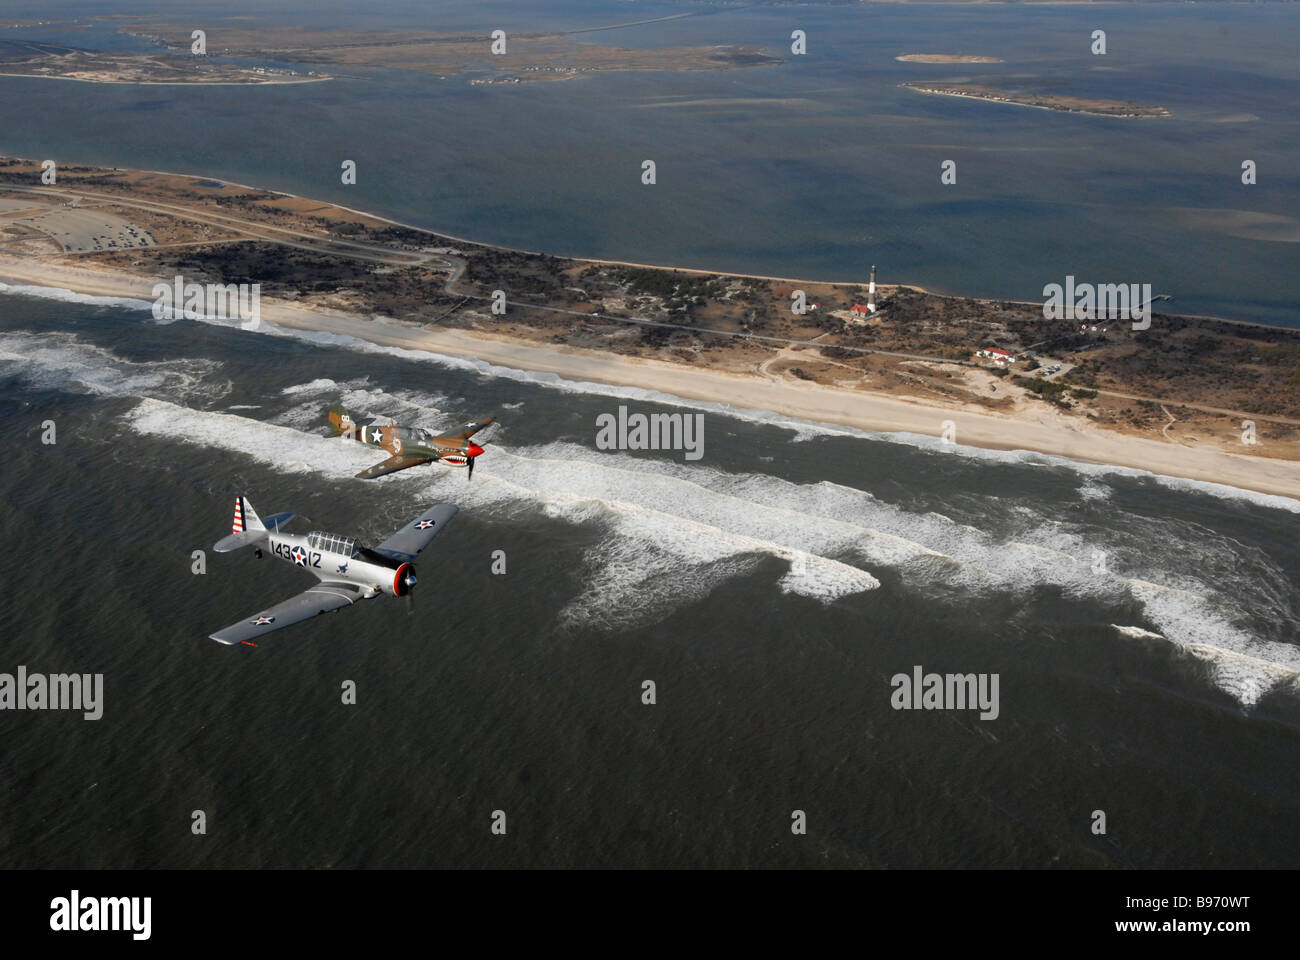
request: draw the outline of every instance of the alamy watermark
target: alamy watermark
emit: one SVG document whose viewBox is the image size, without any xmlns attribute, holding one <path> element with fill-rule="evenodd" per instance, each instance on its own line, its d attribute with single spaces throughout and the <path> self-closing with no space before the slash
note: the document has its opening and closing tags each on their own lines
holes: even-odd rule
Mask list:
<svg viewBox="0 0 1300 960">
<path fill-rule="evenodd" d="M 173 319 L 240 319 L 242 329 L 255 330 L 260 326 L 260 283 L 225 284 L 186 282 L 182 275 L 176 275 L 171 283 L 161 282 L 154 284 L 151 293 L 154 298 L 153 315 L 156 320 Z"/>
<path fill-rule="evenodd" d="M 620 405 L 617 414 L 603 413 L 596 417 L 597 433 L 595 443 L 599 450 L 685 450 L 684 459 L 689 461 L 702 459 L 704 446 L 704 414 L 655 414 L 629 413 L 626 406 Z"/>
<path fill-rule="evenodd" d="M 984 673 L 952 674 L 924 673 L 921 665 L 915 665 L 911 674 L 901 673 L 895 674 L 890 681 L 893 692 L 889 701 L 894 710 L 980 710 L 980 720 L 995 720 L 1000 713 L 999 696 L 1000 675 Z"/>
<path fill-rule="evenodd" d="M 86 720 L 99 720 L 103 713 L 103 674 L 29 674 L 25 666 L 20 665 L 15 674 L 0 673 L 0 710 L 67 710 L 82 711 Z"/>
<path fill-rule="evenodd" d="M 1106 284 L 1076 283 L 1074 276 L 1068 275 L 1064 284 L 1050 283 L 1043 287 L 1044 304 L 1043 317 L 1049 320 L 1133 320 L 1133 330 L 1147 330 L 1150 326 L 1151 284 Z"/>
<path fill-rule="evenodd" d="M 130 931 L 134 940 L 148 940 L 151 935 L 151 897 L 82 897 L 75 888 L 68 897 L 58 897 L 51 900 L 50 930 L 61 932 L 102 931 Z"/>
</svg>

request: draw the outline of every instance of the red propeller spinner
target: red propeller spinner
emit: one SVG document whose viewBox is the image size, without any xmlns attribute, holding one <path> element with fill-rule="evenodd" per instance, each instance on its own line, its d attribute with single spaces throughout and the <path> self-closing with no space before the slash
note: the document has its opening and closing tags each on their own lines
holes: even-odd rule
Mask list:
<svg viewBox="0 0 1300 960">
<path fill-rule="evenodd" d="M 484 452 L 484 448 L 471 441 L 466 444 L 465 453 L 468 467 L 467 480 L 472 479 L 473 472 L 476 458 Z"/>
</svg>

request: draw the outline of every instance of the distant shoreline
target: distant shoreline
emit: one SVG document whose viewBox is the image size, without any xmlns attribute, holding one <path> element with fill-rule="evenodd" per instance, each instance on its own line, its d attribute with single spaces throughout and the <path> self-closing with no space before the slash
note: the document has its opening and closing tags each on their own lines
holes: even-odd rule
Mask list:
<svg viewBox="0 0 1300 960">
<path fill-rule="evenodd" d="M 862 286 L 862 278 L 824 280 L 737 272 L 729 270 L 651 263 L 566 254 L 508 246 L 456 235 L 411 224 L 333 201 L 318 201 L 358 215 L 441 239 L 512 253 L 561 258 L 588 263 L 646 269 L 675 271 L 697 275 L 720 275 L 782 283 L 823 283 L 833 285 Z M 880 282 L 881 289 L 906 289 L 929 295 L 982 302 L 1041 306 L 1041 300 L 1029 300 L 1008 296 L 980 296 L 938 291 L 915 282 Z M 131 167 L 109 169 L 131 170 L 165 176 L 190 178 L 257 191 L 296 200 L 317 200 L 303 195 L 228 180 L 215 176 Z M 1269 329 L 1296 329 L 1290 325 L 1225 317 L 1209 314 L 1193 314 L 1179 312 L 1179 316 L 1245 326 Z M 28 158 L 16 157 L 0 149 L 0 159 L 12 159 L 30 163 L 39 162 Z M 98 164 L 76 161 L 78 166 L 98 166 Z"/>
<path fill-rule="evenodd" d="M 298 194 L 227 180 L 217 176 L 131 167 L 115 167 L 106 169 L 128 170 L 165 176 L 202 180 L 243 189 L 262 192 L 289 199 L 325 203 L 354 214 L 444 240 L 472 245 L 498 251 L 571 260 L 577 262 L 644 269 L 674 271 L 701 276 L 720 275 L 780 283 L 817 283 L 833 285 L 863 286 L 862 278 L 821 280 L 804 277 L 789 277 L 737 272 L 732 270 L 621 260 L 520 248 L 455 235 L 411 224 L 333 201 L 324 201 Z M 915 282 L 880 282 L 881 290 L 904 289 L 934 296 L 988 303 L 1005 303 L 1042 307 L 1042 300 L 1029 300 L 1008 296 L 981 296 L 938 291 Z M 1297 328 L 1284 324 L 1231 318 L 1208 314 L 1194 314 L 1179 312 L 1178 316 L 1250 327 L 1290 330 Z M 0 158 L 36 164 L 40 161 L 13 155 L 0 148 Z M 97 162 L 67 161 L 76 165 L 98 167 Z"/>
<path fill-rule="evenodd" d="M 1024 99 L 1017 99 L 1017 95 L 1006 91 L 987 89 L 977 92 L 966 92 L 956 89 L 940 89 L 924 85 L 926 81 L 904 81 L 899 86 L 922 94 L 1040 109 L 1054 112 L 1114 119 L 1170 119 L 1174 115 L 1166 108 L 1135 104 L 1130 106 L 1152 112 L 1123 113 L 1119 112 L 1103 112 L 1083 107 L 1028 102 Z M 1131 105 L 1115 103 L 1116 107 Z"/>
<path fill-rule="evenodd" d="M 161 81 L 139 80 L 104 80 L 65 76 L 33 74 L 0 73 L 0 77 L 7 77 L 27 79 L 58 80 L 110 85 L 165 86 L 209 87 L 227 86 L 252 87 L 323 82 L 335 79 L 334 77 L 315 77 L 278 80 L 220 81 Z"/>
<path fill-rule="evenodd" d="M 925 54 L 916 53 L 896 56 L 895 60 L 901 62 L 934 64 L 943 63 L 1005 63 L 1003 59 L 989 56 L 960 54 Z"/>
</svg>

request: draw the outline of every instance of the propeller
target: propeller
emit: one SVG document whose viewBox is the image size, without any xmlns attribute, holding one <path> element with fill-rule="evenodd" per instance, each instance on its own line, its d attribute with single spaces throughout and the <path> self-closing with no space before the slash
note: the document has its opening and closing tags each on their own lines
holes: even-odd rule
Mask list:
<svg viewBox="0 0 1300 960">
<path fill-rule="evenodd" d="M 414 574 L 413 567 L 407 571 L 402 580 L 408 615 L 414 613 L 413 588 L 418 581 Z"/>
<path fill-rule="evenodd" d="M 484 451 L 483 447 L 471 441 L 466 444 L 465 453 L 468 468 L 467 481 L 471 480 L 476 458 L 481 455 Z"/>
</svg>

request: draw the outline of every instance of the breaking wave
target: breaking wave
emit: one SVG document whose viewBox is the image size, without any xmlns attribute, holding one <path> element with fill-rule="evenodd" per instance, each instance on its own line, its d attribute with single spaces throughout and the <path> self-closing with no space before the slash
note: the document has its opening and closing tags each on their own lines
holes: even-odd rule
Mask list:
<svg viewBox="0 0 1300 960">
<path fill-rule="evenodd" d="M 560 616 L 568 622 L 618 626 L 658 619 L 754 568 L 764 556 L 786 564 L 774 586 L 793 595 L 828 603 L 879 588 L 875 574 L 887 568 L 918 594 L 940 600 L 958 591 L 981 596 L 996 590 L 1026 599 L 1041 588 L 1140 611 L 1140 621 L 1120 620 L 1119 634 L 1136 639 L 1163 638 L 1208 667 L 1209 680 L 1247 706 L 1300 672 L 1294 585 L 1264 551 L 1198 525 L 1111 508 L 1083 521 L 1051 504 L 954 493 L 940 511 L 908 509 L 851 486 L 830 482 L 798 483 L 764 473 L 732 472 L 695 463 L 601 451 L 563 440 L 515 447 L 496 438 L 469 485 L 462 472 L 420 467 L 382 480 L 386 496 L 411 503 L 450 496 L 470 506 L 524 508 L 599 530 L 600 540 L 590 549 L 581 592 L 564 605 Z M 386 390 L 364 378 L 342 382 L 322 377 L 281 391 L 293 405 L 270 422 L 186 405 L 231 390 L 216 360 L 131 361 L 66 334 L 0 333 L 0 372 L 44 385 L 115 397 L 146 396 L 123 420 L 131 430 L 251 456 L 282 471 L 312 472 L 343 481 L 376 462 L 375 451 L 310 432 L 323 424 L 323 400 L 336 397 L 361 412 L 389 414 L 400 421 L 426 423 L 447 419 L 444 396 L 418 391 Z M 1085 485 L 1112 469 L 1084 464 Z M 1107 501 L 1106 488 L 1097 486 L 1089 499 Z M 1256 498 L 1266 507 L 1286 498 Z"/>
<path fill-rule="evenodd" d="M 527 503 L 572 523 L 599 522 L 603 537 L 590 552 L 582 593 L 564 606 L 565 620 L 616 627 L 660 618 L 752 568 L 754 558 L 767 554 L 787 562 L 780 589 L 828 602 L 879 586 L 870 569 L 895 569 L 909 587 L 940 597 L 956 589 L 984 594 L 993 589 L 1024 597 L 1043 587 L 1112 604 L 1138 603 L 1150 626 L 1121 631 L 1159 636 L 1200 658 L 1209 647 L 1242 657 L 1211 672 L 1214 684 L 1248 706 L 1300 667 L 1300 647 L 1258 634 L 1258 624 L 1271 619 L 1282 636 L 1297 623 L 1286 578 L 1266 557 L 1199 529 L 1182 530 L 1170 522 L 1126 516 L 1105 532 L 1076 529 L 1026 507 L 1010 539 L 933 512 L 919 513 L 879 500 L 868 492 L 828 482 L 800 484 L 774 477 L 591 450 L 556 441 L 528 448 L 494 444 L 471 483 L 452 487 L 456 501 L 482 507 Z M 316 471 L 343 480 L 375 461 L 373 451 L 273 424 L 145 400 L 128 419 L 135 430 L 242 452 L 283 469 Z M 385 481 L 388 492 L 415 501 L 448 494 L 446 473 L 428 474 L 422 467 Z M 1153 531 L 1155 524 L 1167 549 L 1147 560 Z M 1108 558 L 1099 570 L 1098 550 Z"/>
<path fill-rule="evenodd" d="M 0 374 L 16 376 L 37 389 L 72 390 L 90 395 L 118 397 L 157 395 L 178 400 L 197 398 L 210 401 L 227 395 L 232 388 L 231 381 L 212 377 L 223 365 L 218 361 L 197 358 L 157 361 L 132 361 L 66 333 L 0 332 Z"/>
<path fill-rule="evenodd" d="M 754 522 L 754 505 L 732 500 L 720 509 L 680 510 L 680 482 L 609 468 L 593 472 L 590 465 L 518 455 L 498 443 L 493 445 L 491 467 L 479 466 L 473 484 L 456 484 L 456 501 L 485 507 L 508 501 L 538 504 L 545 515 L 576 522 L 599 521 L 605 534 L 589 555 L 589 576 L 583 593 L 560 612 L 567 622 L 618 625 L 660 618 L 693 598 L 704 596 L 717 584 L 750 568 L 749 559 L 764 553 L 788 561 L 791 570 L 778 582 L 783 591 L 826 601 L 879 586 L 872 574 L 828 555 L 841 547 L 836 536 L 819 536 L 793 516 L 774 511 L 766 525 Z M 317 472 L 343 481 L 376 461 L 375 450 L 278 425 L 222 413 L 201 411 L 146 398 L 124 419 L 133 429 L 148 435 L 183 437 L 185 441 L 245 454 L 284 471 Z M 434 466 L 433 480 L 425 469 L 411 470 L 386 483 L 386 494 L 400 494 L 412 504 L 445 495 L 446 473 Z"/>
<path fill-rule="evenodd" d="M 153 302 L 135 298 L 90 295 L 60 288 L 33 285 L 13 284 L 0 282 L 0 294 L 4 293 L 77 304 L 153 311 Z"/>
</svg>

